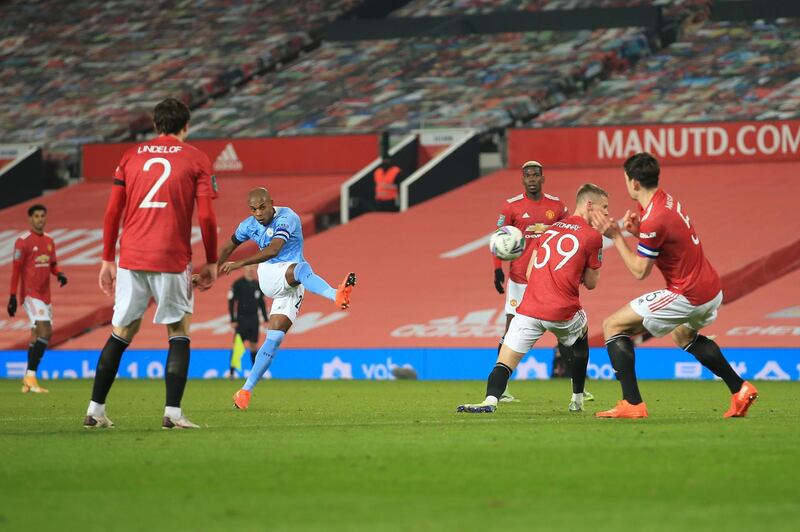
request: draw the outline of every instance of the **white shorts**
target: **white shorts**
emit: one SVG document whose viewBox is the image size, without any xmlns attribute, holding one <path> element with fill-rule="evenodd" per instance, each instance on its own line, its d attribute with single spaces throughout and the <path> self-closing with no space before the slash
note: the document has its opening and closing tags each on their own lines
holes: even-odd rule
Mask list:
<svg viewBox="0 0 800 532">
<path fill-rule="evenodd" d="M 153 323 L 164 324 L 170 324 L 178 322 L 183 319 L 184 315 L 193 313 L 193 293 L 191 279 L 191 264 L 184 272 L 178 273 L 154 272 L 133 270 L 117 267 L 114 313 L 112 319 L 112 326 L 123 327 L 142 317 L 150 302 L 150 297 L 154 298 L 157 306 Z"/>
<path fill-rule="evenodd" d="M 285 315 L 294 323 L 301 306 L 304 294 L 304 288 L 301 284 L 296 286 L 290 286 L 286 281 L 285 275 L 286 271 L 295 262 L 269 263 L 265 262 L 258 265 L 258 276 L 260 289 L 265 296 L 272 299 L 272 304 L 270 308 L 270 315 L 275 314 Z"/>
<path fill-rule="evenodd" d="M 580 308 L 571 320 L 552 322 L 518 314 L 513 319 L 502 343 L 518 353 L 527 353 L 546 331 L 551 331 L 562 345 L 571 346 L 584 335 L 588 323 L 585 311 Z"/>
<path fill-rule="evenodd" d="M 509 279 L 506 288 L 506 293 L 505 314 L 516 315 L 516 307 L 521 303 L 527 284 L 517 283 Z"/>
<path fill-rule="evenodd" d="M 665 289 L 661 289 L 645 294 L 630 302 L 631 308 L 643 318 L 643 327 L 655 337 L 661 337 L 671 332 L 680 325 L 685 325 L 693 330 L 698 331 L 714 322 L 717 316 L 718 307 L 722 304 L 723 296 L 721 291 L 710 301 L 697 306 L 693 305 L 682 295 L 677 294 Z"/>
<path fill-rule="evenodd" d="M 38 321 L 47 321 L 52 322 L 52 305 L 44 303 L 42 300 L 26 296 L 23 302 L 23 306 L 29 318 L 31 324 L 31 328 L 35 327 L 35 323 Z"/>
</svg>

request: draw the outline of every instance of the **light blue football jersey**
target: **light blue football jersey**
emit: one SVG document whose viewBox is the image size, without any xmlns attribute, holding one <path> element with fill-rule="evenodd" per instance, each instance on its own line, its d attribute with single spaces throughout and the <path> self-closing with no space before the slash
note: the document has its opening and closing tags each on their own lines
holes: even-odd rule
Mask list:
<svg viewBox="0 0 800 532">
<path fill-rule="evenodd" d="M 234 234 L 235 239 L 241 243 L 252 239 L 262 250 L 268 246 L 273 238 L 282 238 L 285 242 L 277 256 L 267 261 L 268 263 L 291 262 L 296 263 L 305 262 L 303 255 L 303 237 L 301 224 L 299 216 L 291 208 L 274 206 L 275 215 L 269 224 L 265 226 L 260 223 L 252 215 L 239 224 Z"/>
</svg>

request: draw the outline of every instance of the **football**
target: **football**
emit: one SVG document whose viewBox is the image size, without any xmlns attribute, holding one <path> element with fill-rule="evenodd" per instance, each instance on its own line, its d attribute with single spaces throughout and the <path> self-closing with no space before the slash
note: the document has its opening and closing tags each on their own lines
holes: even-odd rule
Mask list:
<svg viewBox="0 0 800 532">
<path fill-rule="evenodd" d="M 491 253 L 498 258 L 502 260 L 513 260 L 517 258 L 523 253 L 525 246 L 525 240 L 521 231 L 517 228 L 513 226 L 503 226 L 491 235 L 489 244 Z"/>
</svg>

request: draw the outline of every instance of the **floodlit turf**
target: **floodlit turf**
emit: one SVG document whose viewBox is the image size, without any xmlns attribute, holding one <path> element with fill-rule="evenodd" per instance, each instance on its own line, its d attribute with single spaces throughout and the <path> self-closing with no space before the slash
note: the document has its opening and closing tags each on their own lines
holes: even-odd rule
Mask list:
<svg viewBox="0 0 800 532">
<path fill-rule="evenodd" d="M 184 402 L 185 414 L 205 428 L 194 431 L 165 431 L 160 428 L 164 392 L 162 382 L 117 381 L 107 405 L 118 428 L 93 432 L 80 427 L 92 384 L 88 381 L 46 382 L 50 395 L 20 395 L 18 382 L 2 381 L 0 385 L 0 530 L 480 530 L 795 530 L 800 519 L 800 448 L 800 383 L 757 383 L 762 395 L 746 419 L 721 420 L 729 399 L 722 382 L 643 382 L 642 386 L 651 416 L 648 420 L 602 420 L 566 411 L 570 385 L 564 381 L 512 383 L 511 391 L 523 402 L 501 406 L 495 414 L 455 414 L 457 404 L 482 400 L 483 382 L 322 382 L 274 381 L 261 383 L 247 412 L 233 411 L 230 398 L 237 384 L 220 381 L 190 381 Z M 612 406 L 619 394 L 616 382 L 589 383 L 598 399 L 588 411 Z"/>
</svg>

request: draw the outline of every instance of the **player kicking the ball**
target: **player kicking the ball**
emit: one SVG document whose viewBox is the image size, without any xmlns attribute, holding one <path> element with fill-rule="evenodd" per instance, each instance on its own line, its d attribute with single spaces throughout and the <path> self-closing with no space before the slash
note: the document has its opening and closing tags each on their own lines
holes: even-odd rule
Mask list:
<svg viewBox="0 0 800 532">
<path fill-rule="evenodd" d="M 626 212 L 623 222 L 624 229 L 640 237 L 636 253 L 629 248 L 617 223 L 612 219 L 599 213 L 592 213 L 593 224 L 611 239 L 629 271 L 639 280 L 646 278 L 655 265 L 664 276 L 667 287 L 644 295 L 632 301 L 606 319 L 603 324 L 608 354 L 621 385 L 623 398 L 613 409 L 595 414 L 603 418 L 641 418 L 649 416 L 639 391 L 635 371 L 634 345 L 631 336 L 647 332 L 658 338 L 670 333 L 673 341 L 726 383 L 732 395 L 730 407 L 723 417 L 744 417 L 758 393 L 754 386 L 740 378 L 727 361 L 715 341 L 698 333 L 700 329 L 714 322 L 723 299 L 719 276 L 704 254 L 700 240 L 678 200 L 658 188 L 660 169 L 658 161 L 649 153 L 639 153 L 628 158 L 624 164 L 626 186 L 630 197 L 639 203 L 639 213 Z"/>
<path fill-rule="evenodd" d="M 244 386 L 233 395 L 234 407 L 243 410 L 248 408 L 253 388 L 271 364 L 283 339 L 297 317 L 305 290 L 329 299 L 342 309 L 349 309 L 351 292 L 356 283 L 355 273 L 349 273 L 337 289 L 332 288 L 326 281 L 314 273 L 310 265 L 303 257 L 303 235 L 299 216 L 291 208 L 274 206 L 269 192 L 264 188 L 255 188 L 248 195 L 248 204 L 252 215 L 243 221 L 219 254 L 219 274 L 227 274 L 246 265 L 258 264 L 258 278 L 261 292 L 273 300 L 268 321 L 268 330 L 265 342 L 258 351 L 252 370 Z M 233 250 L 247 240 L 253 240 L 261 251 L 245 259 L 234 262 L 226 262 Z"/>
<path fill-rule="evenodd" d="M 457 412 L 480 413 L 493 413 L 511 375 L 523 357 L 546 331 L 551 331 L 562 345 L 572 347 L 575 359 L 588 360 L 588 327 L 586 314 L 580 304 L 579 293 L 580 283 L 590 290 L 596 287 L 602 262 L 602 236 L 588 222 L 590 212 L 597 211 L 606 215 L 608 211 L 608 197 L 605 191 L 593 184 L 585 184 L 579 188 L 576 200 L 576 209 L 573 215 L 552 224 L 549 229 L 531 244 L 533 248 L 527 268 L 528 285 L 505 337 L 495 367 L 489 375 L 485 400 L 478 404 L 458 405 Z M 568 411 L 583 411 L 586 363 L 575 363 L 573 369 L 572 383 L 573 392 Z"/>
</svg>

